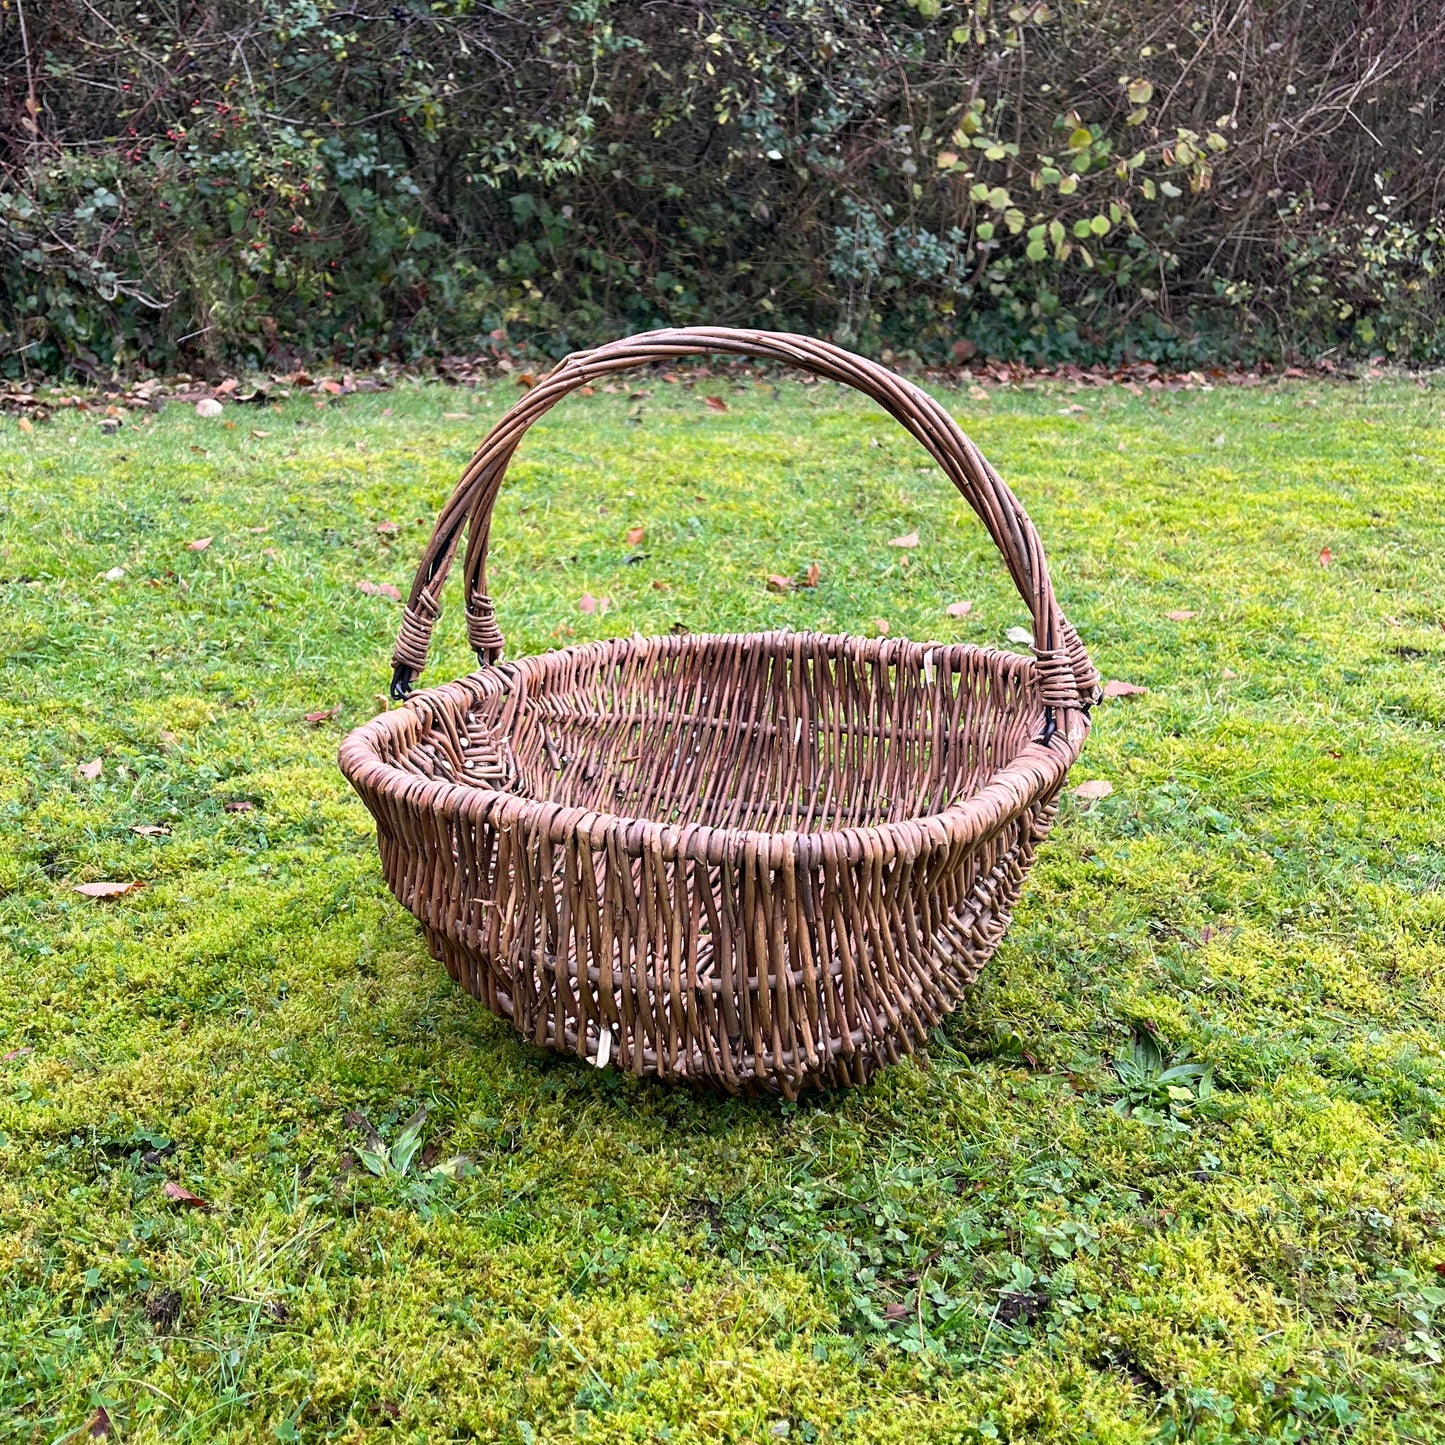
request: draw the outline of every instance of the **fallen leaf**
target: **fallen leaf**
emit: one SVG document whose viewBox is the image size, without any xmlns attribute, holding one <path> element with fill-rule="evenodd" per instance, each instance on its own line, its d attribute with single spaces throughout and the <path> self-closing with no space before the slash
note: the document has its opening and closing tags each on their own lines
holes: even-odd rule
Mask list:
<svg viewBox="0 0 1445 1445">
<path fill-rule="evenodd" d="M 0 1061 L 8 1062 L 20 1058 L 30 1056 L 34 1051 L 32 1046 L 25 1046 L 11 1050 L 0 1057 Z"/>
<path fill-rule="evenodd" d="M 1324 547 L 1319 554 L 1319 565 L 1323 568 L 1327 568 L 1331 565 L 1332 559 L 1332 555 L 1331 551 L 1328 547 Z"/>
<path fill-rule="evenodd" d="M 915 530 L 890 540 L 888 545 L 901 548 L 910 549 L 918 547 L 920 542 L 919 534 Z"/>
<path fill-rule="evenodd" d="M 251 437 L 257 439 L 264 439 L 270 435 L 269 431 L 253 428 L 250 432 Z"/>
<path fill-rule="evenodd" d="M 901 1320 L 907 1318 L 910 1312 L 909 1308 L 905 1303 L 893 1302 L 885 1306 L 885 1316 L 891 1320 Z"/>
<path fill-rule="evenodd" d="M 644 526 L 634 526 L 628 530 L 626 537 L 627 545 L 632 546 L 640 544 L 645 540 L 646 530 Z"/>
<path fill-rule="evenodd" d="M 819 586 L 821 574 L 819 565 L 811 562 L 804 573 L 801 585 L 811 589 Z"/>
<path fill-rule="evenodd" d="M 132 825 L 130 831 L 144 837 L 170 836 L 172 831 L 168 825 L 143 824 L 141 825 Z"/>
<path fill-rule="evenodd" d="M 235 378 L 227 378 L 220 383 L 216 388 L 217 392 L 224 395 L 228 395 L 237 390 L 239 383 Z"/>
<path fill-rule="evenodd" d="M 887 636 L 890 631 L 890 624 L 887 619 L 875 618 L 873 625 L 879 636 Z"/>
<path fill-rule="evenodd" d="M 378 534 L 384 536 L 390 536 L 397 535 L 400 530 L 400 524 L 394 521 L 385 520 L 377 523 L 376 530 Z"/>
<path fill-rule="evenodd" d="M 1218 434 L 1212 440 L 1212 444 L 1216 446 L 1221 446 L 1225 445 L 1226 437 L 1224 434 Z"/>
<path fill-rule="evenodd" d="M 443 412 L 441 418 L 449 420 L 469 420 L 471 416 L 467 413 L 461 412 Z"/>
<path fill-rule="evenodd" d="M 33 433 L 34 429 L 33 423 L 27 418 L 21 417 L 18 422 L 19 429 L 24 433 L 28 434 Z"/>
<path fill-rule="evenodd" d="M 186 544 L 188 550 L 199 553 L 208 549 L 214 540 L 214 536 L 209 536 L 197 539 Z"/>
<path fill-rule="evenodd" d="M 1226 681 L 1235 680 L 1238 675 L 1231 669 L 1225 668 L 1221 675 L 1222 679 Z"/>
<path fill-rule="evenodd" d="M 963 600 L 949 604 L 946 608 L 946 615 L 955 618 L 963 618 L 970 614 L 974 605 L 971 600 Z"/>
<path fill-rule="evenodd" d="M 74 891 L 86 897 L 100 899 L 118 896 L 139 890 L 144 885 L 136 881 L 121 882 L 115 881 L 98 881 L 74 886 Z"/>
<path fill-rule="evenodd" d="M 971 399 L 978 401 L 991 401 L 991 394 L 981 386 L 977 385 L 973 385 L 969 389 L 968 393 Z"/>
<path fill-rule="evenodd" d="M 304 721 L 313 725 L 318 725 L 333 718 L 339 714 L 342 705 L 339 703 L 329 709 L 310 712 L 304 715 Z"/>
<path fill-rule="evenodd" d="M 1196 611 L 1181 609 L 1179 610 L 1171 611 L 1165 614 L 1167 619 L 1176 622 L 1182 622 L 1190 620 L 1199 615 Z"/>
<path fill-rule="evenodd" d="M 1114 790 L 1112 784 L 1106 780 L 1098 779 L 1083 782 L 1073 789 L 1075 796 L 1085 801 L 1095 801 L 1111 795 Z"/>
<path fill-rule="evenodd" d="M 120 567 L 115 567 L 108 570 L 104 575 L 105 580 L 112 583 L 124 580 L 126 574 L 124 569 Z"/>
<path fill-rule="evenodd" d="M 1085 408 L 1077 404 L 1072 404 L 1058 410 L 1058 414 L 1066 416 L 1073 414 L 1082 414 L 1086 412 Z"/>
<path fill-rule="evenodd" d="M 1147 694 L 1148 687 L 1138 686 L 1128 682 L 1116 679 L 1109 679 L 1103 687 L 1103 697 L 1109 699 Z"/>
<path fill-rule="evenodd" d="M 222 403 L 212 398 L 203 398 L 195 403 L 195 412 L 199 417 L 211 419 L 219 417 L 223 414 Z"/>
<path fill-rule="evenodd" d="M 191 451 L 204 457 L 208 455 L 208 450 L 196 444 L 192 443 L 190 446 Z"/>
<path fill-rule="evenodd" d="M 357 582 L 357 588 L 363 593 L 367 595 L 379 595 L 380 589 L 378 585 L 368 580 L 363 579 Z"/>
<path fill-rule="evenodd" d="M 654 579 L 651 584 L 651 589 L 663 592 L 671 590 L 671 585 L 666 581 L 659 579 Z"/>
<path fill-rule="evenodd" d="M 248 800 L 231 800 L 224 803 L 223 807 L 225 812 L 229 814 L 245 814 L 254 810 L 255 804 Z"/>
<path fill-rule="evenodd" d="M 90 1418 L 87 1427 L 87 1434 L 94 1439 L 100 1439 L 109 1438 L 111 1431 L 111 1421 L 106 1408 L 102 1405 L 98 1405 Z"/>
<path fill-rule="evenodd" d="M 85 780 L 95 781 L 103 774 L 103 759 L 97 758 L 90 761 L 84 762 L 77 765 L 77 770 Z"/>
<path fill-rule="evenodd" d="M 521 372 L 516 378 L 516 384 L 530 390 L 535 385 L 536 379 L 534 373 L 530 372 Z"/>
<path fill-rule="evenodd" d="M 793 589 L 794 583 L 791 578 L 780 574 L 769 574 L 766 580 L 767 590 L 776 593 L 786 592 Z"/>
<path fill-rule="evenodd" d="M 710 410 L 716 412 L 726 412 L 728 409 L 726 402 L 721 398 L 717 396 L 704 396 L 703 401 L 704 405 Z"/>
<path fill-rule="evenodd" d="M 1216 935 L 1216 931 L 1211 925 L 1205 925 L 1201 928 L 1199 937 L 1202 944 L 1208 944 Z"/>
<path fill-rule="evenodd" d="M 584 592 L 578 603 L 579 610 L 583 613 L 589 615 L 595 614 L 599 616 L 605 614 L 610 606 L 610 598 L 595 598 L 589 592 Z"/>
<path fill-rule="evenodd" d="M 210 1207 L 205 1199 L 173 1181 L 167 1180 L 163 1186 L 163 1192 L 166 1198 L 180 1205 L 204 1210 Z"/>
<path fill-rule="evenodd" d="M 1006 629 L 1005 636 L 1007 641 L 1017 644 L 1033 646 L 1033 634 L 1029 629 L 1019 626 L 1014 626 Z"/>
<path fill-rule="evenodd" d="M 401 595 L 398 588 L 394 584 L 384 583 L 379 586 L 378 590 L 379 594 L 395 602 L 399 602 Z"/>
<path fill-rule="evenodd" d="M 319 384 L 320 389 L 332 396 L 338 396 L 343 393 L 343 389 L 341 385 L 333 380 L 327 379 L 321 381 Z"/>
</svg>

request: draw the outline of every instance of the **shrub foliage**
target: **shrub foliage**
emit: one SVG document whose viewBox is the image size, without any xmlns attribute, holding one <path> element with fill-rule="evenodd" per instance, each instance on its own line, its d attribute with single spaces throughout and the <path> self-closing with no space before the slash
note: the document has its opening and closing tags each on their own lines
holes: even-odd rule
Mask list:
<svg viewBox="0 0 1445 1445">
<path fill-rule="evenodd" d="M 1445 8 L 1412 0 L 1168 0 L 908 0 L 492 0 L 0 0 L 0 305 L 9 371 L 263 362 L 324 351 L 351 361 L 529 343 L 556 352 L 629 328 L 702 321 L 799 327 L 932 360 L 981 352 L 1040 361 L 1382 352 L 1424 361 L 1445 350 L 1439 275 Z"/>
</svg>

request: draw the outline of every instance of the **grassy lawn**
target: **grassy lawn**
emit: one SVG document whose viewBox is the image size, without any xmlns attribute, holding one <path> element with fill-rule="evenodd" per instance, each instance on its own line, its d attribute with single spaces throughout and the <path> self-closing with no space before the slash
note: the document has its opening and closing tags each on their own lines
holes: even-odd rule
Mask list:
<svg viewBox="0 0 1445 1445">
<path fill-rule="evenodd" d="M 0 426 L 0 1402 L 0 1440 L 80 1439 L 101 1405 L 118 1440 L 858 1441 L 1445 1440 L 1445 667 L 1445 382 L 1157 393 L 1040 388 L 947 399 L 1039 523 L 1061 598 L 1105 674 L 1150 690 L 1103 706 L 1075 778 L 1112 781 L 1113 795 L 1089 806 L 1069 797 L 1003 948 L 929 1052 L 858 1091 L 791 1104 L 698 1097 L 537 1053 L 450 984 L 381 882 L 371 821 L 333 766 L 338 739 L 380 706 L 399 606 L 357 582 L 405 586 L 431 520 L 483 428 L 517 393 L 421 387 L 200 418 L 184 405 L 110 435 L 66 412 L 31 433 Z M 619 632 L 813 627 L 994 643 L 1027 618 L 975 518 L 882 413 L 832 387 L 713 378 L 571 399 L 524 446 L 494 527 L 493 589 L 513 654 Z M 358 1112 L 392 1145 L 419 1106 L 428 1113 L 411 1167 L 370 1173 Z M 428 680 L 471 666 L 453 599 Z M 775 595 L 764 578 L 814 564 L 819 586 Z M 103 901 L 73 891 L 88 880 L 143 881 L 144 889 Z"/>
</svg>

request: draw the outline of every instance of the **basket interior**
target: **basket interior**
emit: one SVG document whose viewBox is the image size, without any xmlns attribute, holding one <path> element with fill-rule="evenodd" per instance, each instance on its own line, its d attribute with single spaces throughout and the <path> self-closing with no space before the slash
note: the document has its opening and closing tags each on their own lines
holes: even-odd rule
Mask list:
<svg viewBox="0 0 1445 1445">
<path fill-rule="evenodd" d="M 430 776 L 631 818 L 776 832 L 861 827 L 929 815 L 974 792 L 1013 758 L 1040 724 L 1032 659 L 985 649 L 805 634 L 737 636 L 625 639 L 571 648 L 481 672 L 433 695 L 420 733 L 396 762 Z"/>
</svg>

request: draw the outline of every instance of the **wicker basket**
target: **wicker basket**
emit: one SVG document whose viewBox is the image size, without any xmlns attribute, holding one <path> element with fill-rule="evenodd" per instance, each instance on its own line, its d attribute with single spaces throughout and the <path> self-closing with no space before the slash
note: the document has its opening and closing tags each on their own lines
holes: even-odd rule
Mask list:
<svg viewBox="0 0 1445 1445">
<path fill-rule="evenodd" d="M 1022 507 L 939 404 L 879 365 L 814 339 L 779 333 L 687 328 L 649 333 L 568 357 L 495 425 L 440 517 L 410 595 L 396 652 L 393 694 L 404 697 L 424 665 L 441 589 L 464 525 L 469 533 L 464 582 L 470 638 L 483 667 L 463 680 L 419 693 L 348 735 L 339 764 L 376 819 L 385 877 L 451 975 L 534 1044 L 643 1075 L 759 1094 L 857 1082 L 919 1046 L 999 944 L 1035 850 L 1055 818 L 1057 793 L 1086 736 L 1098 675 L 1056 602 L 1039 539 Z M 767 359 L 854 386 L 878 402 L 925 447 L 984 521 L 1034 619 L 1033 658 L 979 647 L 792 633 L 617 638 L 506 662 L 484 575 L 489 522 L 507 466 L 528 427 L 573 389 L 625 369 L 708 352 Z"/>
</svg>

